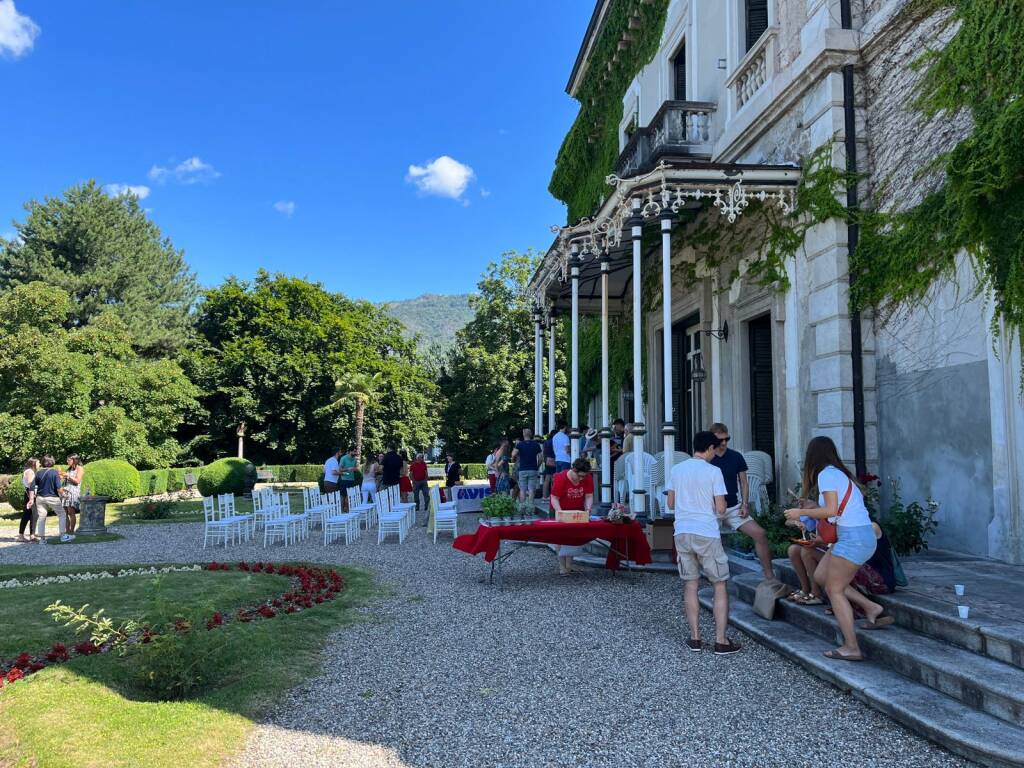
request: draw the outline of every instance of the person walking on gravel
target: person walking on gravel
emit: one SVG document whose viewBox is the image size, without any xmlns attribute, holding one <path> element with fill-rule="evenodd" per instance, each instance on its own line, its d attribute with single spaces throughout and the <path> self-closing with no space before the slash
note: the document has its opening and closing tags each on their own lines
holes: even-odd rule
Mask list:
<svg viewBox="0 0 1024 768">
<path fill-rule="evenodd" d="M 695 434 L 693 458 L 676 465 L 671 472 L 667 501 L 675 516 L 675 543 L 679 573 L 684 582 L 684 604 L 690 635 L 687 645 L 691 651 L 698 652 L 703 648 L 699 624 L 700 607 L 698 597 L 699 580 L 702 572 L 713 585 L 713 612 L 716 632 L 714 650 L 715 655 L 731 655 L 741 648 L 727 637 L 729 607 L 728 603 L 727 582 L 730 576 L 729 563 L 721 541 L 719 521 L 726 513 L 726 488 L 721 470 L 710 463 L 719 440 L 713 433 L 705 431 Z"/>
<path fill-rule="evenodd" d="M 61 542 L 73 541 L 75 537 L 66 531 L 66 515 L 63 503 L 60 496 L 62 482 L 59 471 L 54 468 L 55 460 L 51 455 L 45 455 L 42 460 L 42 469 L 36 473 L 33 484 L 37 521 L 36 535 L 41 542 L 45 541 L 45 528 L 47 516 L 51 511 L 57 515 Z"/>
</svg>

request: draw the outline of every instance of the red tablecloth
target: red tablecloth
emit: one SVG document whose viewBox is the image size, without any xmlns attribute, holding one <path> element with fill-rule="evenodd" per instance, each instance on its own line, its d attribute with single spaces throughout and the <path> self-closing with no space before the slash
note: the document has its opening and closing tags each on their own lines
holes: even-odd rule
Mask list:
<svg viewBox="0 0 1024 768">
<path fill-rule="evenodd" d="M 628 546 L 629 559 L 638 564 L 652 563 L 650 549 L 642 528 L 637 522 L 630 522 L 619 524 L 602 521 L 594 521 L 583 523 L 564 523 L 552 521 L 540 521 L 527 525 L 491 526 L 479 526 L 475 533 L 462 535 L 455 539 L 453 547 L 469 554 L 474 555 L 484 552 L 486 562 L 492 562 L 497 555 L 501 540 L 525 541 L 572 546 L 582 546 L 596 539 L 609 540 L 611 547 L 606 562 L 606 568 L 616 570 Z"/>
</svg>

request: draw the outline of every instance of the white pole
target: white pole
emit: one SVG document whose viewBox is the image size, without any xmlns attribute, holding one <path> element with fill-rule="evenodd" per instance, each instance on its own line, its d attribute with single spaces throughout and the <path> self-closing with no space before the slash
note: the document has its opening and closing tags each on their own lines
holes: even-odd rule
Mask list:
<svg viewBox="0 0 1024 768">
<path fill-rule="evenodd" d="M 541 354 L 542 346 L 540 316 L 539 311 L 534 309 L 535 341 L 534 349 L 535 355 L 534 365 L 535 391 L 534 426 L 534 434 L 539 434 L 542 428 L 542 375 Z"/>
<path fill-rule="evenodd" d="M 632 269 L 633 323 L 633 378 L 634 402 L 633 441 L 634 457 L 631 510 L 641 513 L 648 511 L 643 484 L 643 474 L 642 459 L 644 451 L 643 444 L 643 436 L 645 432 L 642 384 L 642 314 L 641 277 L 642 220 L 641 199 L 635 196 L 632 200 L 631 230 L 633 251 Z"/>
<path fill-rule="evenodd" d="M 611 434 L 609 395 L 609 287 L 610 257 L 606 252 L 601 258 L 601 384 L 602 400 L 601 407 L 602 429 L 601 480 L 602 484 L 601 495 L 602 504 L 610 504 L 612 500 L 612 480 L 610 440 Z"/>
<path fill-rule="evenodd" d="M 662 293 L 663 315 L 663 384 L 664 390 L 663 459 L 665 487 L 667 488 L 672 467 L 672 458 L 675 447 L 675 435 L 672 385 L 673 381 L 672 328 L 672 290 L 671 267 L 671 232 L 673 216 L 671 210 L 667 208 L 662 211 L 661 218 L 662 244 Z"/>
<path fill-rule="evenodd" d="M 579 270 L 580 258 L 577 253 L 575 245 L 573 246 L 571 258 L 571 289 L 572 293 L 571 322 L 571 405 L 570 426 L 571 450 L 570 457 L 573 462 L 579 457 L 579 436 L 578 416 L 579 406 L 578 365 L 579 347 L 578 343 L 579 299 Z"/>
<path fill-rule="evenodd" d="M 555 429 L 556 419 L 556 391 L 555 387 L 556 355 L 555 322 L 555 311 L 553 307 L 549 307 L 547 315 L 547 323 L 549 336 L 548 341 L 548 414 L 547 427 L 549 432 Z"/>
</svg>

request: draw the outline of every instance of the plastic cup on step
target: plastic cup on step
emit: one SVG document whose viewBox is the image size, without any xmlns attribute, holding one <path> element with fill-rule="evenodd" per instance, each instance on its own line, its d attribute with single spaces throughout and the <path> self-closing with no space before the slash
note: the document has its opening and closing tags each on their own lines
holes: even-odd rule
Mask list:
<svg viewBox="0 0 1024 768">
<path fill-rule="evenodd" d="M 959 605 L 958 608 L 959 617 L 962 619 L 967 619 L 969 616 L 969 606 L 963 605 Z"/>
<path fill-rule="evenodd" d="M 954 584 L 955 594 L 960 597 L 964 596 L 965 592 L 965 585 L 961 584 Z"/>
</svg>

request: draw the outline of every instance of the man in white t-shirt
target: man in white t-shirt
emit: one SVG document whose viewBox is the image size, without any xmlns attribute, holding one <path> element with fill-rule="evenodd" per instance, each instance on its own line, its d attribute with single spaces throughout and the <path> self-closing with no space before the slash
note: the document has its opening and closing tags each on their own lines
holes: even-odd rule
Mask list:
<svg viewBox="0 0 1024 768">
<path fill-rule="evenodd" d="M 555 471 L 556 473 L 568 470 L 571 463 L 571 439 L 569 433 L 569 428 L 564 422 L 557 425 L 557 431 L 552 439 L 552 443 L 555 456 Z"/>
<path fill-rule="evenodd" d="M 727 581 L 730 575 L 728 559 L 721 543 L 719 521 L 726 513 L 726 488 L 721 470 L 709 463 L 720 440 L 712 433 L 707 431 L 695 434 L 693 458 L 676 465 L 671 471 L 667 501 L 675 516 L 675 543 L 679 573 L 685 583 L 684 594 L 686 615 L 690 630 L 688 645 L 691 651 L 700 652 L 703 646 L 700 635 L 698 590 L 701 573 L 712 583 L 714 591 L 713 607 L 716 635 L 713 652 L 717 655 L 729 655 L 739 651 L 741 647 L 727 638 L 728 618 Z"/>
<path fill-rule="evenodd" d="M 324 463 L 324 473 L 323 484 L 325 493 L 332 493 L 338 490 L 340 483 L 340 476 L 341 472 L 340 463 L 340 458 L 343 452 L 339 447 L 334 454 Z"/>
</svg>

